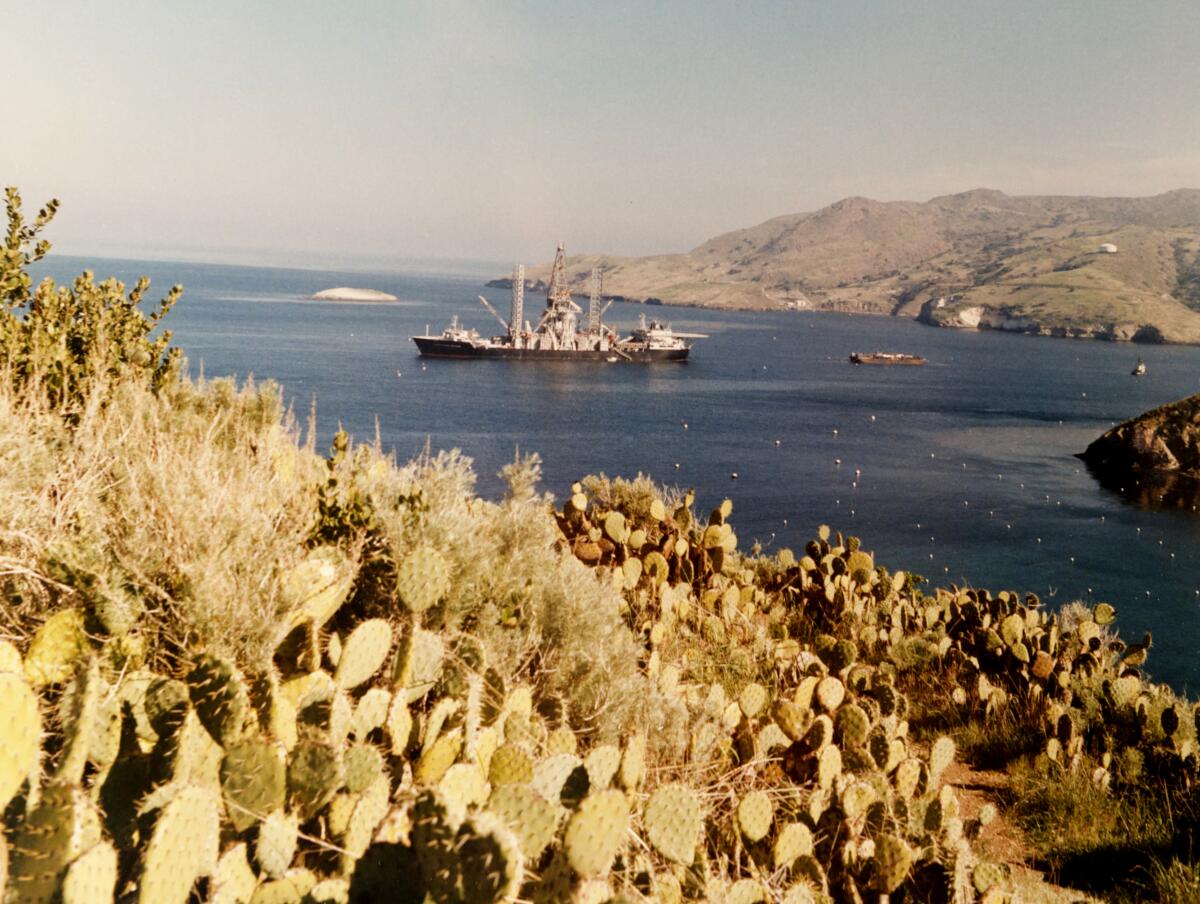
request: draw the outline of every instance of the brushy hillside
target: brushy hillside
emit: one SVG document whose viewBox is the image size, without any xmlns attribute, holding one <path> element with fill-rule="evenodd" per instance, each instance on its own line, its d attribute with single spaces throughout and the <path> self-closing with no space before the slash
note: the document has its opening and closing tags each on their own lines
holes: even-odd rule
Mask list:
<svg viewBox="0 0 1200 904">
<path fill-rule="evenodd" d="M 446 452 L 403 464 L 339 434 L 327 456 L 317 454 L 269 386 L 193 382 L 119 283 L 29 286 L 25 268 L 38 253 L 13 196 L 1 281 L 8 307 L 0 350 L 0 725 L 1 887 L 5 901 L 276 902 L 726 901 L 733 902 L 1078 900 L 994 855 L 988 837 L 1001 823 L 1022 835 L 1037 866 L 1084 889 L 1134 900 L 1193 900 L 1200 883 L 1194 861 L 1197 710 L 1141 674 L 1147 648 L 1121 644 L 1109 605 L 1048 613 L 1035 597 L 957 588 L 923 590 L 922 578 L 885 568 L 855 540 L 822 527 L 803 551 L 741 550 L 728 500 L 700 518 L 692 495 L 667 492 L 647 480 L 584 478 L 560 506 L 539 490 L 536 457 L 513 462 L 502 500 L 479 499 L 468 460 Z M 959 777 L 967 765 L 1005 768 L 1006 791 L 980 807 Z"/>
<path fill-rule="evenodd" d="M 1180 190 L 1149 198 L 1013 197 L 997 191 L 977 190 L 920 202 L 881 202 L 850 197 L 816 212 L 783 216 L 711 239 L 685 254 L 632 258 L 586 255 L 569 258 L 568 269 L 574 290 L 586 294 L 591 267 L 603 267 L 605 294 L 639 300 L 655 296 L 666 303 L 764 310 L 794 304 L 805 308 L 916 316 L 924 303 L 945 297 L 949 304 L 929 313 L 928 320 L 952 325 L 958 311 L 979 307 L 1014 321 L 1026 316 L 1048 332 L 1067 334 L 1111 330 L 1128 338 L 1140 325 L 1153 324 L 1168 341 L 1200 343 L 1200 190 Z M 537 286 L 548 278 L 548 266 L 527 270 L 527 279 Z M 1096 254 L 1101 243 L 1116 244 L 1118 254 Z"/>
</svg>

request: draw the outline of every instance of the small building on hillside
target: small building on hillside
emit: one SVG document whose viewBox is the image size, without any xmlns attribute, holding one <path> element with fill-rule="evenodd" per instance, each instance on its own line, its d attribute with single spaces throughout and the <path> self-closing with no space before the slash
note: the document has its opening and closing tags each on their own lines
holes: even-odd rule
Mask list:
<svg viewBox="0 0 1200 904">
<path fill-rule="evenodd" d="M 1116 245 L 1111 243 L 1102 243 L 1098 249 L 1098 253 L 1113 254 L 1117 253 L 1118 249 Z"/>
</svg>

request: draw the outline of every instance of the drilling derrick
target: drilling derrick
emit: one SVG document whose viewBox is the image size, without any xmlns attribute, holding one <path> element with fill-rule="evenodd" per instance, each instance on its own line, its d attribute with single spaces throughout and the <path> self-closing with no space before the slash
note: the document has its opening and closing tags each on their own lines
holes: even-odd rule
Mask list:
<svg viewBox="0 0 1200 904">
<path fill-rule="evenodd" d="M 516 265 L 513 270 L 512 277 L 512 288 L 511 315 L 509 324 L 510 338 L 515 348 L 522 348 L 524 344 L 523 339 L 524 318 L 523 309 L 524 283 L 524 265 Z"/>
<path fill-rule="evenodd" d="M 564 242 L 559 241 L 547 292 L 547 309 L 542 321 L 547 326 L 549 347 L 556 349 L 572 350 L 577 347 L 576 331 L 576 315 L 583 310 L 572 301 L 566 271 Z"/>
<path fill-rule="evenodd" d="M 590 287 L 590 295 L 588 313 L 588 335 L 596 339 L 600 335 L 601 313 L 600 301 L 601 297 L 602 276 L 600 268 L 593 268 L 591 272 Z"/>
<path fill-rule="evenodd" d="M 572 309 L 579 310 L 572 301 L 568 282 L 565 271 L 565 245 L 561 240 L 558 244 L 547 291 L 547 308 L 568 310 Z"/>
</svg>

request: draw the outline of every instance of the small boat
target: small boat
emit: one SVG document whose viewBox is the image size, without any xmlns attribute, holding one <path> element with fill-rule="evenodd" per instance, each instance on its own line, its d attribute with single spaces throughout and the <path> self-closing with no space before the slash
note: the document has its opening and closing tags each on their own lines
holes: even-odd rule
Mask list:
<svg viewBox="0 0 1200 904">
<path fill-rule="evenodd" d="M 1147 369 L 1144 360 L 1139 356 L 1137 363 L 1131 373 L 1134 376 L 1142 376 L 1146 374 Z"/>
<path fill-rule="evenodd" d="M 923 357 L 909 354 L 881 352 L 867 353 L 854 352 L 848 357 L 852 364 L 893 365 L 924 365 L 928 361 Z"/>
</svg>

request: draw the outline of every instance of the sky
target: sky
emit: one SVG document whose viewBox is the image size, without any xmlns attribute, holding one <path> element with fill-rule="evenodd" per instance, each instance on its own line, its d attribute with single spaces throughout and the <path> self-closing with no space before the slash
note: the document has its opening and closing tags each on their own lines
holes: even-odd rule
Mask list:
<svg viewBox="0 0 1200 904">
<path fill-rule="evenodd" d="M 684 251 L 717 234 L 850 197 L 917 200 L 984 186 L 1015 194 L 1145 195 L 1200 184 L 1200 7 L 1196 0 L 1013 2 L 864 0 L 561 2 L 224 0 L 0 1 L 0 39 L 6 80 L 0 125 L 0 184 L 17 184 L 30 208 L 52 196 L 63 203 L 49 236 L 61 253 L 323 266 L 420 258 L 539 262 L 563 239 L 571 251 L 640 255 Z"/>
</svg>

